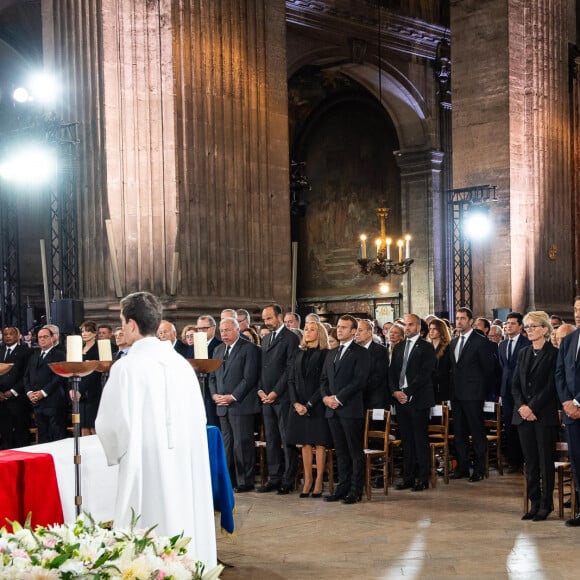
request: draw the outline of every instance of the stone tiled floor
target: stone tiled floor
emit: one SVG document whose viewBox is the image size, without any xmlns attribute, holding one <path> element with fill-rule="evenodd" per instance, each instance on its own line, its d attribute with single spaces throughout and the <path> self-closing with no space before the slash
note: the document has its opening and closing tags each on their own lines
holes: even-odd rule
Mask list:
<svg viewBox="0 0 580 580">
<path fill-rule="evenodd" d="M 386 497 L 374 489 L 372 502 L 364 500 L 356 505 L 330 504 L 318 499 L 299 499 L 296 493 L 286 496 L 252 493 L 236 494 L 237 510 L 236 516 L 237 538 L 218 538 L 218 558 L 231 566 L 223 574 L 224 580 L 245 579 L 315 579 L 358 578 L 378 579 L 413 578 L 504 578 L 522 580 L 579 578 L 580 560 L 577 555 L 580 544 L 580 528 L 567 528 L 554 512 L 546 522 L 522 522 L 521 475 L 500 475 L 493 472 L 488 480 L 476 484 L 461 480 L 419 493 L 390 490 Z"/>
</svg>

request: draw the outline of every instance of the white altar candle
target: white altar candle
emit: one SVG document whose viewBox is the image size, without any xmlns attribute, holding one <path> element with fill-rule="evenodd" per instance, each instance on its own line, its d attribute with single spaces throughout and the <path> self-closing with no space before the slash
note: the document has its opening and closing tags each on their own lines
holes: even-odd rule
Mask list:
<svg viewBox="0 0 580 580">
<path fill-rule="evenodd" d="M 405 238 L 405 259 L 410 259 L 410 245 L 411 237 L 410 235 L 406 235 Z"/>
<path fill-rule="evenodd" d="M 82 351 L 82 337 L 79 335 L 73 335 L 67 336 L 66 345 L 66 362 L 82 362 L 83 358 Z"/>
<path fill-rule="evenodd" d="M 112 361 L 112 354 L 111 341 L 108 339 L 97 340 L 98 347 L 99 359 L 101 361 Z"/>
<path fill-rule="evenodd" d="M 208 345 L 207 336 L 206 332 L 202 331 L 203 332 L 196 332 L 194 335 L 194 354 L 196 359 L 208 359 Z"/>
</svg>

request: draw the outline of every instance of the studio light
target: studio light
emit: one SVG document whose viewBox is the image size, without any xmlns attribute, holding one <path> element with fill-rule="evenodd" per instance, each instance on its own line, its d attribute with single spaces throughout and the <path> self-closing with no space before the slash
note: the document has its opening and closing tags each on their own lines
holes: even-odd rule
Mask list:
<svg viewBox="0 0 580 580">
<path fill-rule="evenodd" d="M 464 219 L 463 228 L 465 236 L 474 241 L 486 239 L 490 235 L 492 228 L 491 218 L 490 217 L 488 208 L 480 205 L 472 205 Z"/>
<path fill-rule="evenodd" d="M 12 96 L 15 101 L 19 103 L 36 102 L 43 104 L 49 104 L 54 102 L 59 92 L 59 86 L 55 78 L 46 73 L 37 73 L 32 75 L 24 85 L 15 89 Z"/>
<path fill-rule="evenodd" d="M 54 153 L 50 150 L 35 146 L 36 147 L 23 148 L 8 155 L 0 162 L 0 177 L 6 180 L 19 184 L 40 184 L 45 183 L 54 177 L 56 170 L 56 161 Z"/>
</svg>

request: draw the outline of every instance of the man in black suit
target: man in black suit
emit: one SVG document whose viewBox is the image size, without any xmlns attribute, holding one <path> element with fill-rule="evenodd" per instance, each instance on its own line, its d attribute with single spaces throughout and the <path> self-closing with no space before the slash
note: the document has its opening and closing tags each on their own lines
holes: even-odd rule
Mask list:
<svg viewBox="0 0 580 580">
<path fill-rule="evenodd" d="M 203 315 L 198 317 L 196 326 L 197 332 L 206 332 L 208 343 L 208 358 L 214 358 L 213 354 L 217 346 L 223 343 L 216 335 L 216 320 L 210 315 Z M 204 403 L 208 425 L 216 426 L 220 427 L 220 422 L 216 413 L 216 405 L 211 397 L 211 393 L 209 389 L 208 377 L 207 376 L 201 385 L 203 392 Z M 195 351 L 193 356 L 195 357 Z"/>
<path fill-rule="evenodd" d="M 0 362 L 13 364 L 11 370 L 0 377 L 0 448 L 7 449 L 25 446 L 30 444 L 29 424 L 31 407 L 23 389 L 23 380 L 31 350 L 26 346 L 19 344 L 20 333 L 16 327 L 5 327 L 2 332 L 3 345 L 0 349 Z"/>
<path fill-rule="evenodd" d="M 514 407 L 514 401 L 512 391 L 512 379 L 519 351 L 530 344 L 529 339 L 523 335 L 523 315 L 518 312 L 510 312 L 507 316 L 505 326 L 506 339 L 499 343 L 498 350 L 498 359 L 501 370 L 501 380 L 500 393 L 502 405 L 502 418 L 505 428 L 506 456 L 511 472 L 521 471 L 523 464 L 523 455 L 517 426 L 512 423 Z"/>
<path fill-rule="evenodd" d="M 339 481 L 334 494 L 325 497 L 325 501 L 333 502 L 341 500 L 346 504 L 356 503 L 361 498 L 364 481 L 364 412 L 363 394 L 371 366 L 371 358 L 368 350 L 354 342 L 354 337 L 357 327 L 357 320 L 348 314 L 339 318 L 336 328 L 340 346 L 330 351 L 327 356 L 321 378 L 321 389 L 322 399 L 325 406 L 336 454 Z"/>
<path fill-rule="evenodd" d="M 157 332 L 157 336 L 160 341 L 170 341 L 175 351 L 185 358 L 187 358 L 187 345 L 177 339 L 177 335 L 176 328 L 172 323 L 166 320 L 162 320 Z"/>
<path fill-rule="evenodd" d="M 258 396 L 262 404 L 266 443 L 266 451 L 269 479 L 258 491 L 267 492 L 277 489 L 279 494 L 288 494 L 294 484 L 296 468 L 296 447 L 286 445 L 286 428 L 290 405 L 288 390 L 288 380 L 298 349 L 299 341 L 298 336 L 284 326 L 281 307 L 275 303 L 264 307 L 262 314 L 263 323 L 271 331 L 262 344 L 261 371 L 258 390 Z M 282 447 L 284 459 L 282 463 Z"/>
<path fill-rule="evenodd" d="M 456 328 L 461 334 L 450 343 L 452 380 L 452 408 L 458 465 L 451 477 L 457 479 L 468 477 L 471 482 L 481 481 L 484 477 L 487 445 L 487 440 L 484 426 L 483 405 L 488 387 L 494 381 L 496 364 L 490 346 L 490 341 L 472 328 L 473 316 L 470 308 L 462 307 L 456 311 Z M 476 459 L 473 473 L 469 477 L 469 435 L 471 435 Z"/>
<path fill-rule="evenodd" d="M 580 338 L 580 327 L 572 333 L 563 338 L 560 345 L 556 367 L 555 377 L 558 394 L 563 410 L 563 421 L 566 427 L 569 454 L 576 486 L 576 490 L 580 490 L 580 358 L 579 354 Z M 580 296 L 576 296 L 574 303 L 575 320 L 578 325 L 577 315 L 580 315 Z M 580 515 L 565 522 L 567 526 L 580 527 Z"/>
<path fill-rule="evenodd" d="M 358 322 L 355 337 L 355 342 L 368 350 L 371 361 L 369 376 L 363 392 L 363 401 L 365 409 L 385 409 L 389 398 L 388 375 L 389 363 L 388 350 L 382 345 L 373 340 L 374 329 L 374 325 L 372 321 L 361 318 Z"/>
<path fill-rule="evenodd" d="M 259 348 L 251 342 L 239 340 L 239 324 L 235 318 L 225 318 L 220 321 L 220 332 L 223 342 L 214 350 L 212 358 L 223 359 L 224 364 L 209 376 L 209 388 L 220 422 L 230 473 L 235 474 L 235 491 L 240 492 L 252 491 L 254 487 L 255 454 L 253 433 L 255 416 L 259 411 L 259 403 L 255 394 L 259 370 Z"/>
<path fill-rule="evenodd" d="M 65 353 L 60 348 L 54 347 L 52 342 L 53 334 L 51 330 L 45 326 L 38 331 L 37 337 L 40 349 L 35 351 L 29 359 L 24 378 L 24 389 L 33 406 L 38 433 L 38 441 L 41 443 L 59 440 L 66 436 L 66 416 L 65 379 L 52 372 L 47 363 L 65 361 Z"/>
<path fill-rule="evenodd" d="M 403 449 L 403 482 L 397 485 L 398 490 L 410 488 L 414 491 L 421 491 L 428 488 L 430 468 L 430 453 L 428 431 L 430 409 L 435 403 L 432 378 L 436 365 L 436 357 L 434 347 L 420 336 L 421 320 L 416 314 L 407 314 L 404 318 L 406 340 L 394 347 L 389 374 L 390 389 L 395 402 Z"/>
</svg>

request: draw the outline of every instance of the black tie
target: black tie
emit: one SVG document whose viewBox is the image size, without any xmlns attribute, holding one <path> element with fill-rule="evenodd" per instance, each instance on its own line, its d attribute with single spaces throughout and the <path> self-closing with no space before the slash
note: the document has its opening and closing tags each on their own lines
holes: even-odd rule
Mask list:
<svg viewBox="0 0 580 580">
<path fill-rule="evenodd" d="M 125 356 L 125 351 L 121 350 L 116 354 L 116 360 L 119 360 Z"/>
<path fill-rule="evenodd" d="M 226 348 L 226 349 L 224 357 L 224 363 L 229 358 L 231 346 L 228 345 Z"/>
<path fill-rule="evenodd" d="M 399 379 L 399 386 L 402 387 L 405 383 L 406 370 L 409 354 L 411 344 L 411 340 L 407 339 L 406 342 L 404 354 L 403 362 Z"/>
<path fill-rule="evenodd" d="M 461 356 L 463 348 L 464 348 L 465 337 L 462 335 L 461 334 L 460 339 L 458 353 L 457 360 L 459 360 Z"/>
<path fill-rule="evenodd" d="M 509 339 L 509 341 L 507 351 L 507 358 L 508 362 L 512 357 L 512 353 L 513 339 Z"/>
<path fill-rule="evenodd" d="M 6 361 L 10 355 L 11 354 L 11 350 L 10 348 L 6 348 L 5 353 L 4 361 Z"/>
<path fill-rule="evenodd" d="M 342 353 L 344 346 L 342 345 L 341 344 L 338 348 L 338 350 L 334 360 L 334 363 L 335 365 L 339 363 L 341 358 Z"/>
</svg>

